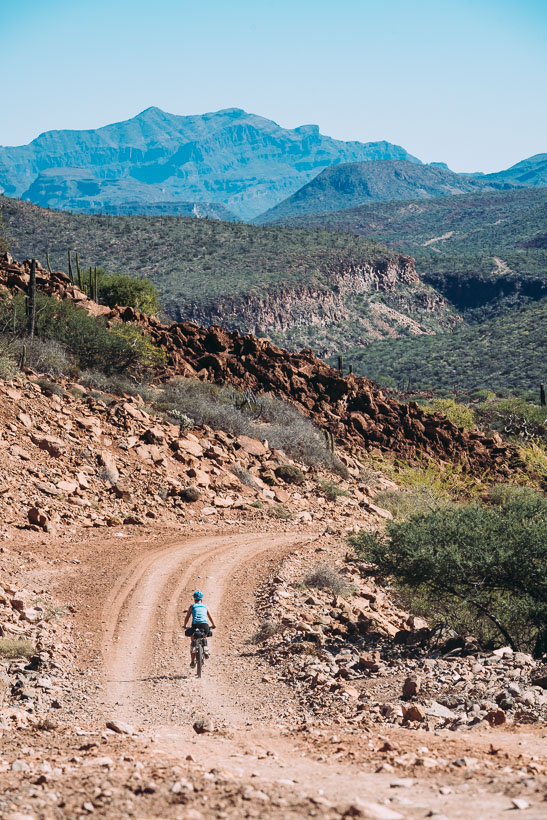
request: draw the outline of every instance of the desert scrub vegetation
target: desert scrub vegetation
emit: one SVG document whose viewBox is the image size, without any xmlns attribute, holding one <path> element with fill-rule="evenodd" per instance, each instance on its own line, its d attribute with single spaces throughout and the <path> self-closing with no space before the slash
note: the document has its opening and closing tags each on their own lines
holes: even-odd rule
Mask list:
<svg viewBox="0 0 547 820">
<path fill-rule="evenodd" d="M 423 409 L 427 412 L 444 414 L 449 420 L 459 428 L 463 428 L 470 429 L 476 426 L 476 416 L 474 410 L 469 405 L 458 402 L 454 399 L 450 398 L 435 398 L 430 403 L 423 405 Z"/>
<path fill-rule="evenodd" d="M 272 518 L 280 520 L 289 521 L 294 520 L 294 514 L 284 506 L 280 504 L 273 504 L 267 508 L 267 515 Z"/>
<path fill-rule="evenodd" d="M 375 503 L 380 507 L 385 509 L 392 513 L 393 517 L 398 520 L 406 518 L 413 514 L 427 512 L 437 508 L 443 503 L 438 493 L 426 485 L 419 485 L 411 489 L 384 490 L 379 492 L 375 499 Z"/>
<path fill-rule="evenodd" d="M 406 521 L 389 521 L 384 533 L 361 532 L 349 540 L 360 557 L 376 565 L 381 573 L 392 578 L 412 608 L 432 623 L 441 622 L 462 634 L 470 629 L 488 648 L 507 642 L 513 649 L 532 651 L 538 658 L 547 648 L 547 500 L 543 494 L 527 487 L 508 490 L 492 489 L 490 503 L 447 504 L 431 511 L 411 515 Z"/>
<path fill-rule="evenodd" d="M 127 374 L 144 374 L 165 362 L 165 352 L 153 345 L 149 337 L 136 326 L 119 324 L 109 328 L 101 317 L 95 318 L 69 300 L 61 301 L 37 292 L 35 339 L 30 342 L 26 341 L 27 320 L 25 299 L 24 295 L 17 295 L 12 299 L 6 296 L 0 298 L 0 329 L 4 347 L 22 351 L 22 345 L 26 345 L 26 356 L 38 366 L 42 364 L 51 375 L 72 375 L 80 369 L 98 370 L 107 375 L 123 372 Z"/>
<path fill-rule="evenodd" d="M 267 620 L 262 622 L 256 631 L 252 636 L 250 640 L 251 644 L 259 644 L 264 642 L 275 635 L 283 632 L 287 628 L 282 624 Z"/>
<path fill-rule="evenodd" d="M 329 501 L 336 501 L 337 498 L 349 495 L 348 491 L 341 487 L 333 481 L 329 480 L 317 480 L 317 487 L 319 494 L 325 497 Z"/>
<path fill-rule="evenodd" d="M 35 648 L 31 642 L 25 639 L 8 638 L 0 639 L 0 659 L 10 660 L 17 659 L 30 659 L 35 653 Z"/>
<path fill-rule="evenodd" d="M 304 579 L 303 584 L 308 587 L 321 589 L 330 591 L 334 594 L 342 597 L 346 597 L 354 592 L 353 588 L 336 568 L 326 563 L 322 563 L 315 566 L 312 570 Z"/>
<path fill-rule="evenodd" d="M 245 435 L 262 440 L 267 439 L 270 446 L 284 451 L 289 457 L 311 466 L 325 466 L 336 471 L 345 472 L 344 466 L 328 448 L 319 430 L 292 405 L 271 395 L 250 395 L 227 386 L 221 386 L 196 380 L 180 378 L 166 384 L 155 404 L 156 409 L 163 411 L 176 422 L 176 413 L 182 413 L 197 425 L 204 425 L 235 435 Z"/>
<path fill-rule="evenodd" d="M 501 393 L 523 394 L 537 387 L 545 378 L 544 352 L 547 346 L 547 324 L 545 320 L 547 302 L 547 298 L 483 322 L 479 325 L 462 325 L 450 332 L 418 336 L 408 339 L 382 340 L 344 354 L 344 359 L 352 364 L 355 373 L 369 378 L 383 386 L 389 387 L 410 382 L 413 390 L 451 391 L 455 389 L 469 392 L 483 388 Z"/>
<path fill-rule="evenodd" d="M 305 474 L 295 465 L 281 463 L 275 470 L 276 477 L 289 484 L 293 484 L 299 486 L 305 483 Z"/>
<path fill-rule="evenodd" d="M 384 262 L 398 255 L 377 242 L 343 233 L 335 234 L 325 230 L 295 230 L 172 216 L 124 216 L 77 214 L 45 210 L 31 204 L 0 197 L 0 211 L 7 230 L 18 237 L 18 250 L 21 256 L 44 259 L 48 250 L 53 269 L 66 270 L 68 248 L 77 248 L 83 269 L 93 266 L 151 282 L 158 290 L 162 307 L 176 320 L 188 314 L 194 304 L 204 308 L 218 304 L 226 297 L 236 298 L 285 285 L 291 287 L 309 284 L 329 284 L 329 272 L 348 262 Z"/>
</svg>

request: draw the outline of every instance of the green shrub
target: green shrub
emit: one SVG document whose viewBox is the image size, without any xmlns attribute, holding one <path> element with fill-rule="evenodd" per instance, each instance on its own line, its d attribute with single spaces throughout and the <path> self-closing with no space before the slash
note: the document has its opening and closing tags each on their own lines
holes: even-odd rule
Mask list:
<svg viewBox="0 0 547 820">
<path fill-rule="evenodd" d="M 465 428 L 469 429 L 474 427 L 476 423 L 475 413 L 469 406 L 458 402 L 451 398 L 436 398 L 431 401 L 429 406 L 425 405 L 424 409 L 429 412 L 440 413 L 444 414 L 453 424 L 460 428 Z"/>
<path fill-rule="evenodd" d="M 98 274 L 98 290 L 99 302 L 110 307 L 119 306 L 129 306 L 148 315 L 158 315 L 160 308 L 157 290 L 150 281 L 138 279 L 122 274 L 107 274 L 101 271 Z"/>
<path fill-rule="evenodd" d="M 275 470 L 275 475 L 287 484 L 301 485 L 304 483 L 305 479 L 304 473 L 295 465 L 287 464 L 280 464 Z"/>
<path fill-rule="evenodd" d="M 36 300 L 36 340 L 57 342 L 65 352 L 74 358 L 80 368 L 101 371 L 108 374 L 124 371 L 139 373 L 164 362 L 165 353 L 153 346 L 149 338 L 136 326 L 121 324 L 109 330 L 104 319 L 91 316 L 83 309 L 69 300 L 61 301 L 38 292 Z M 18 295 L 12 299 L 0 298 L 0 326 L 7 328 L 17 337 L 25 336 L 26 330 L 26 316 L 24 295 Z"/>
<path fill-rule="evenodd" d="M 376 564 L 381 572 L 393 577 L 398 584 L 423 600 L 426 617 L 433 618 L 448 613 L 449 623 L 455 628 L 461 627 L 462 620 L 476 623 L 493 646 L 500 638 L 515 648 L 521 647 L 539 654 L 547 649 L 547 499 L 538 492 L 511 496 L 498 505 L 483 506 L 477 503 L 445 506 L 427 513 L 415 515 L 406 521 L 388 523 L 386 534 L 380 535 L 362 531 L 350 540 L 360 556 Z"/>
</svg>

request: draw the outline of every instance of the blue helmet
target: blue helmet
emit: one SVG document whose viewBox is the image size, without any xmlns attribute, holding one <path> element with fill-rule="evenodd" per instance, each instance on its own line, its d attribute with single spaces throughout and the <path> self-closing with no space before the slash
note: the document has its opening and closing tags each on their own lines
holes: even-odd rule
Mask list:
<svg viewBox="0 0 547 820">
<path fill-rule="evenodd" d="M 204 597 L 202 592 L 200 591 L 195 591 L 193 594 L 194 600 L 197 601 L 201 601 L 203 598 Z"/>
</svg>

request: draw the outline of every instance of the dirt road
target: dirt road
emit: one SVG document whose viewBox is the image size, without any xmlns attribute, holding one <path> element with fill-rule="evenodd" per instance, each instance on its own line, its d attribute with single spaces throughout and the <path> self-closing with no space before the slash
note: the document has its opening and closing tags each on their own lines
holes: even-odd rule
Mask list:
<svg viewBox="0 0 547 820">
<path fill-rule="evenodd" d="M 284 784 L 288 791 L 339 806 L 355 800 L 379 802 L 405 818 L 425 817 L 429 811 L 449 818 L 500 818 L 512 805 L 498 783 L 489 787 L 468 780 L 439 792 L 451 778 L 441 775 L 414 782 L 411 788 L 393 787 L 395 774 L 365 772 L 356 764 L 335 760 L 318 761 L 306 745 L 289 734 L 302 711 L 289 690 L 272 681 L 248 640 L 255 627 L 254 598 L 257 587 L 285 556 L 294 549 L 315 549 L 314 540 L 291 533 L 284 535 L 236 535 L 187 539 L 137 558 L 115 585 L 106 603 L 104 641 L 105 675 L 102 706 L 105 718 L 117 717 L 146 730 L 154 749 L 180 761 L 189 754 L 202 765 L 251 779 L 257 789 Z M 212 656 L 200 681 L 189 667 L 188 640 L 182 637 L 181 621 L 194 589 L 201 588 L 218 624 L 212 643 Z M 197 718 L 210 718 L 217 731 L 197 736 L 191 726 Z M 530 808 L 525 816 L 539 820 L 541 815 Z"/>
</svg>

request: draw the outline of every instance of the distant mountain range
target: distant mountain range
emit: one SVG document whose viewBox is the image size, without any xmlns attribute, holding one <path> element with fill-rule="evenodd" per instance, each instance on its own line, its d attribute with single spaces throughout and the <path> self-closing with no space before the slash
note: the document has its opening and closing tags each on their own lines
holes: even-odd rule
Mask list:
<svg viewBox="0 0 547 820">
<path fill-rule="evenodd" d="M 193 116 L 179 116 L 151 107 L 129 120 L 92 130 L 47 131 L 25 146 L 0 148 L 0 194 L 25 199 L 44 207 L 90 213 L 192 215 L 217 219 L 274 222 L 302 214 L 335 211 L 375 201 L 411 200 L 505 188 L 547 186 L 547 154 L 539 154 L 496 174 L 456 174 L 442 162 L 426 165 L 399 146 L 386 142 L 344 142 L 321 134 L 317 125 L 305 125 L 288 130 L 265 118 L 234 108 Z"/>
<path fill-rule="evenodd" d="M 420 162 L 401 147 L 385 142 L 364 143 L 339 141 L 320 134 L 317 125 L 304 125 L 294 129 L 284 129 L 271 120 L 234 108 L 196 116 L 177 116 L 152 107 L 132 119 L 93 130 L 45 132 L 26 146 L 0 148 L 0 193 L 29 200 L 46 207 L 87 212 L 99 211 L 108 212 L 136 211 L 152 205 L 168 207 L 168 203 L 190 202 L 206 209 L 212 204 L 221 205 L 241 219 L 251 219 L 292 194 L 326 167 L 340 163 L 377 160 L 406 160 L 414 164 Z"/>
</svg>

